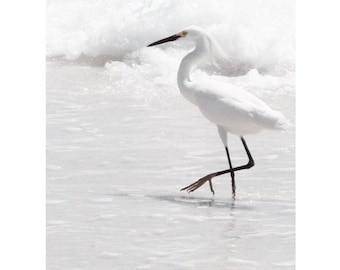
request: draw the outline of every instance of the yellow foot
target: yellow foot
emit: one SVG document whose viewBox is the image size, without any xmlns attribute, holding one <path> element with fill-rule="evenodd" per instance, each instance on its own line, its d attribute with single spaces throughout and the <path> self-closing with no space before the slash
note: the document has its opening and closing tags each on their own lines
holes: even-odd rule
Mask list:
<svg viewBox="0 0 340 270">
<path fill-rule="evenodd" d="M 215 176 L 214 174 L 210 174 L 201 178 L 195 182 L 181 189 L 181 191 L 185 190 L 189 193 L 190 193 L 194 191 L 200 187 L 205 183 L 208 181 L 209 181 L 209 183 L 210 189 L 213 194 L 215 193 L 213 188 L 211 180 Z"/>
</svg>

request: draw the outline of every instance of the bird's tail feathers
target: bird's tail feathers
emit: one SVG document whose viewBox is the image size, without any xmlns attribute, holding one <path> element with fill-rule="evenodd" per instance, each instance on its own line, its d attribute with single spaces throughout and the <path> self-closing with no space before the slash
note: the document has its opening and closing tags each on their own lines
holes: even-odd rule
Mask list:
<svg viewBox="0 0 340 270">
<path fill-rule="evenodd" d="M 278 120 L 276 123 L 275 127 L 280 130 L 287 131 L 288 127 L 290 126 L 290 122 L 287 118 L 282 115 Z"/>
</svg>

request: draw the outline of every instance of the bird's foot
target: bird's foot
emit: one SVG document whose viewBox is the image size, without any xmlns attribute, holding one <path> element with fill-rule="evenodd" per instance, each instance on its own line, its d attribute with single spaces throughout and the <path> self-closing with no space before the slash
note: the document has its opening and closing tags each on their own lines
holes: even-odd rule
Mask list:
<svg viewBox="0 0 340 270">
<path fill-rule="evenodd" d="M 210 189 L 213 194 L 215 193 L 212 184 L 212 178 L 216 175 L 212 174 L 210 174 L 201 178 L 195 182 L 181 189 L 181 191 L 185 190 L 189 193 L 193 192 L 194 191 L 200 187 L 205 183 L 208 181 L 209 181 L 209 183 Z"/>
</svg>

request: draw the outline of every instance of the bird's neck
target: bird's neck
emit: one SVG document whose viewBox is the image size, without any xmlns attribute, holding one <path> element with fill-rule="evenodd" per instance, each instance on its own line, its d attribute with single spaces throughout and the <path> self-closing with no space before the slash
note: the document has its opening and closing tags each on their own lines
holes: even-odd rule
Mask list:
<svg viewBox="0 0 340 270">
<path fill-rule="evenodd" d="M 187 81 L 191 82 L 191 79 L 190 74 L 193 68 L 203 61 L 206 56 L 208 52 L 208 41 L 204 39 L 203 39 L 199 41 L 201 42 L 197 42 L 195 49 L 183 58 L 179 67 L 177 78 L 178 82 L 179 85 Z"/>
<path fill-rule="evenodd" d="M 192 81 L 190 76 L 193 69 L 196 66 L 203 61 L 207 53 L 207 47 L 205 46 L 200 45 L 196 45 L 195 49 L 184 57 L 181 62 L 178 70 L 177 79 L 178 86 L 182 95 L 190 101 L 194 103 L 195 103 L 194 99 L 194 95 L 192 87 L 191 88 Z"/>
<path fill-rule="evenodd" d="M 191 79 L 190 74 L 196 63 L 195 59 L 194 55 L 195 56 L 194 50 L 185 56 L 182 60 L 179 67 L 177 77 L 178 85 L 180 85 L 186 81 L 191 81 Z"/>
</svg>

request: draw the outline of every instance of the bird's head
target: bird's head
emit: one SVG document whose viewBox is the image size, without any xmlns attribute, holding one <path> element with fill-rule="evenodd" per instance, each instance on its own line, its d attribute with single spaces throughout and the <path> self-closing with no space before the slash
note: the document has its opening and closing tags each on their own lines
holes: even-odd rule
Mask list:
<svg viewBox="0 0 340 270">
<path fill-rule="evenodd" d="M 220 68 L 224 65 L 228 64 L 232 59 L 227 55 L 214 38 L 208 33 L 203 29 L 197 26 L 189 26 L 184 30 L 178 33 L 163 39 L 159 40 L 148 45 L 149 47 L 176 40 L 181 39 L 185 40 L 192 41 L 196 44 L 196 49 L 201 52 L 207 56 L 210 56 L 210 58 L 215 65 Z"/>
<path fill-rule="evenodd" d="M 197 39 L 208 35 L 205 31 L 205 30 L 197 26 L 191 26 L 189 27 L 188 27 L 184 30 L 178 33 L 163 39 L 159 40 L 148 45 L 148 47 L 149 47 L 172 41 L 174 41 L 178 39 L 192 40 L 196 40 Z"/>
</svg>

